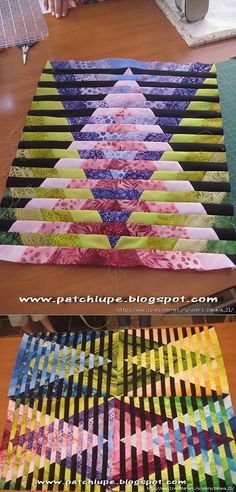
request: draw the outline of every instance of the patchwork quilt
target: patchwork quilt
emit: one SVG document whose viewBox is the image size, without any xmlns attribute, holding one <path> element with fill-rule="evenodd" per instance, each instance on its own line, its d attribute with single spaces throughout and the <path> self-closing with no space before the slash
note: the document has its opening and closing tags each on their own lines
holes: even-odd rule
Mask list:
<svg viewBox="0 0 236 492">
<path fill-rule="evenodd" d="M 9 402 L 8 417 L 1 450 L 1 489 L 31 490 L 126 491 L 183 491 L 192 492 L 198 490 L 233 491 L 236 482 L 235 471 L 235 421 L 229 396 L 212 398 L 184 397 L 165 397 L 141 398 L 140 397 L 41 399 L 18 400 Z"/>
<path fill-rule="evenodd" d="M 160 269 L 186 269 L 203 270 L 236 268 L 236 237 L 234 217 L 234 198 L 235 184 L 229 137 L 233 131 L 233 118 L 228 107 L 225 92 L 230 90 L 224 79 L 225 66 L 199 63 L 181 64 L 128 60 L 108 59 L 88 62 L 48 62 L 42 73 L 26 122 L 16 156 L 12 165 L 0 209 L 0 259 L 22 263 L 91 264 L 123 267 L 130 266 L 142 266 Z M 230 103 L 234 107 L 233 94 Z"/>
<path fill-rule="evenodd" d="M 220 349 L 214 327 L 198 327 L 134 330 L 98 333 L 94 332 L 50 335 L 24 336 L 18 355 L 10 387 L 8 415 L 0 453 L 0 489 L 15 490 L 48 490 L 104 492 L 108 491 L 155 492 L 233 491 L 236 484 L 236 424 Z"/>
<path fill-rule="evenodd" d="M 103 397 L 116 396 L 210 396 L 227 394 L 229 390 L 220 347 L 214 327 L 200 326 L 201 327 L 154 329 L 122 330 L 115 332 L 78 332 L 69 334 L 63 333 L 54 334 L 24 335 L 19 351 L 11 382 L 8 396 L 18 398 L 60 397 L 91 396 Z"/>
</svg>

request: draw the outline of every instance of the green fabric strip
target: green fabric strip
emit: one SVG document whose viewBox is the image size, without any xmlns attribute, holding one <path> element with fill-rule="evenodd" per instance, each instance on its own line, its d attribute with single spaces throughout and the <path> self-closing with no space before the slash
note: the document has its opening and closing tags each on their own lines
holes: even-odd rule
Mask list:
<svg viewBox="0 0 236 492">
<path fill-rule="evenodd" d="M 219 182 L 228 182 L 229 180 L 228 172 L 224 171 L 153 171 L 150 180 L 165 181 L 171 180 L 172 181 L 196 181 Z M 87 179 L 86 174 L 86 169 L 84 170 L 80 168 L 46 168 L 24 167 L 12 166 L 10 173 L 10 177 L 25 177 L 29 178 L 33 177 L 42 178 L 68 178 Z M 99 163 L 98 165 L 98 171 L 99 169 Z"/>
<path fill-rule="evenodd" d="M 236 60 L 234 59 L 221 62 L 216 65 L 221 107 L 225 140 L 226 152 L 230 178 L 234 207 L 234 211 L 235 213 L 236 195 L 236 123 L 236 119 L 235 115 L 236 111 Z M 236 224 L 236 213 L 234 214 L 235 220 L 235 226 Z"/>
<path fill-rule="evenodd" d="M 221 216 L 193 214 L 177 214 L 146 212 L 132 212 L 126 223 L 131 224 L 162 225 L 173 226 L 178 226 L 206 228 L 219 228 L 232 229 L 234 225 L 233 217 L 229 216 Z M 89 222 L 94 223 L 103 222 L 98 210 L 60 210 L 42 209 L 20 208 L 0 208 L 0 221 L 13 220 L 41 221 L 62 222 Z"/>
<path fill-rule="evenodd" d="M 205 240 L 177 239 L 179 238 L 139 237 L 121 236 L 115 245 L 115 249 L 121 250 L 130 249 L 148 249 L 164 251 L 208 252 L 211 253 L 232 254 L 236 254 L 236 241 Z M 29 233 L 18 233 L 0 232 L 0 244 L 34 246 L 48 246 L 67 247 L 80 248 L 103 249 L 107 250 L 112 248 L 107 236 L 99 234 L 51 234 Z"/>
<path fill-rule="evenodd" d="M 139 200 L 143 201 L 172 202 L 210 203 L 217 204 L 231 204 L 231 194 L 227 192 L 191 191 L 154 191 L 146 190 L 141 192 Z M 86 188 L 45 188 L 41 187 L 37 188 L 29 187 L 28 188 L 20 187 L 18 188 L 6 188 L 4 196 L 14 198 L 26 198 L 30 199 L 35 198 L 53 198 L 58 199 L 62 198 L 81 199 L 94 199 L 93 190 Z"/>
</svg>

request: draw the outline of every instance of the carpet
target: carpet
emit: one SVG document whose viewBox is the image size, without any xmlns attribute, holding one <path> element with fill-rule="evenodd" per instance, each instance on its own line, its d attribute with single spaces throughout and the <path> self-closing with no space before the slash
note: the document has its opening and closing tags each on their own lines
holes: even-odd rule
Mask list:
<svg viewBox="0 0 236 492">
<path fill-rule="evenodd" d="M 217 76 L 222 67 L 198 63 L 185 65 L 112 59 L 93 62 L 49 62 L 42 74 L 27 120 L 1 203 L 0 259 L 22 263 L 93 264 L 112 266 L 143 266 L 151 268 L 207 270 L 236 267 L 236 237 L 233 206 L 234 192 L 231 176 L 232 168 L 227 161 L 227 144 L 224 139 L 223 128 L 228 116 L 219 101 L 219 96 L 229 89 L 222 78 L 218 89 Z M 226 65 L 229 72 L 235 60 Z"/>
<path fill-rule="evenodd" d="M 188 23 L 176 6 L 175 0 L 155 0 L 156 3 L 187 44 L 191 47 L 202 45 L 211 42 L 222 40 L 228 38 L 236 37 L 236 9 L 234 0 L 225 0 L 222 4 L 222 0 L 210 0 L 208 13 L 204 19 L 193 23 Z"/>
</svg>

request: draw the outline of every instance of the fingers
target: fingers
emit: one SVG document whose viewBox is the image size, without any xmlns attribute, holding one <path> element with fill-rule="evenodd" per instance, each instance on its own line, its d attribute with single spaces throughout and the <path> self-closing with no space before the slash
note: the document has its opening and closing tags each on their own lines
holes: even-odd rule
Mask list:
<svg viewBox="0 0 236 492">
<path fill-rule="evenodd" d="M 55 16 L 55 4 L 54 0 L 49 0 L 49 8 L 53 16 Z"/>
<path fill-rule="evenodd" d="M 62 2 L 63 4 L 62 0 L 54 0 L 55 6 L 55 16 L 56 18 L 60 18 L 62 14 Z"/>
<path fill-rule="evenodd" d="M 63 0 L 62 3 L 62 17 L 65 17 L 67 15 L 68 7 L 68 0 Z"/>
<path fill-rule="evenodd" d="M 48 3 L 52 14 L 54 16 L 58 19 L 59 18 L 64 17 L 67 15 L 68 7 L 69 0 L 45 0 L 45 3 Z"/>
<path fill-rule="evenodd" d="M 44 0 L 44 6 L 45 10 L 48 10 L 49 8 L 49 1 L 48 0 Z"/>
</svg>

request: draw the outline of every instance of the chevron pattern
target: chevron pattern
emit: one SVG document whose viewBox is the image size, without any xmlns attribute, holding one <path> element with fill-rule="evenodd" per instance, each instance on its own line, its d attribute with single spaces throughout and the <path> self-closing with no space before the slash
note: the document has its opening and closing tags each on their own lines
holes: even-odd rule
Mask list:
<svg viewBox="0 0 236 492">
<path fill-rule="evenodd" d="M 107 59 L 94 62 L 48 62 L 41 76 L 10 173 L 0 209 L 1 226 L 0 235 L 0 260 L 33 263 L 99 264 L 113 266 L 142 266 L 161 269 L 189 269 L 200 270 L 234 268 L 236 263 L 236 237 L 232 196 L 227 161 L 217 77 L 217 66 L 198 63 L 181 65 L 168 63 Z"/>
<path fill-rule="evenodd" d="M 53 334 L 24 335 L 19 351 L 9 390 L 9 396 L 17 398 L 32 397 L 50 397 L 95 396 L 99 397 L 106 396 L 213 396 L 219 394 L 227 394 L 229 390 L 223 361 L 217 337 L 214 327 L 202 326 L 202 327 L 123 330 L 116 332 L 79 332 L 68 334 L 63 333 Z"/>
</svg>

